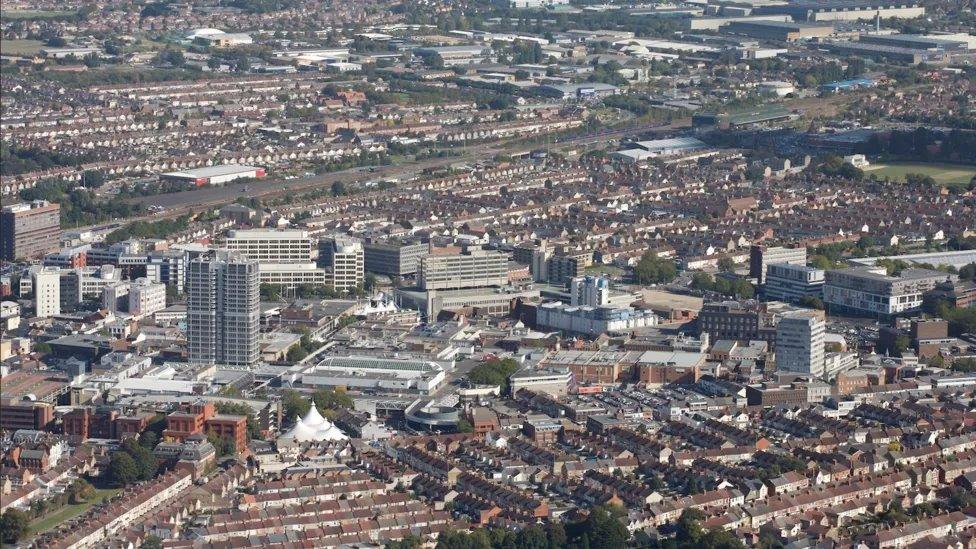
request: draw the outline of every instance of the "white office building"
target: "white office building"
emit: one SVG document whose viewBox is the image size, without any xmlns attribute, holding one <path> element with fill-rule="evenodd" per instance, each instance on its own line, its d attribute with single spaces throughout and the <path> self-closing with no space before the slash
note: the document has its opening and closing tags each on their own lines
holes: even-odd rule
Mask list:
<svg viewBox="0 0 976 549">
<path fill-rule="evenodd" d="M 316 284 L 323 285 L 331 281 L 326 270 L 317 267 L 315 263 L 259 263 L 260 280 L 261 284 L 271 284 L 289 287 L 304 284 Z"/>
<path fill-rule="evenodd" d="M 60 271 L 58 268 L 46 267 L 40 267 L 32 270 L 32 281 L 35 304 L 35 315 L 40 318 L 44 318 L 61 314 L 61 297 L 60 293 L 61 281 Z"/>
<path fill-rule="evenodd" d="M 114 313 L 128 309 L 130 285 L 129 281 L 122 281 L 106 286 L 102 291 L 102 307 Z"/>
<path fill-rule="evenodd" d="M 430 255 L 421 259 L 420 268 L 417 275 L 418 287 L 425 290 L 473 288 L 508 285 L 508 256 L 500 252 L 477 249 L 460 254 L 442 255 Z"/>
<path fill-rule="evenodd" d="M 128 301 L 128 311 L 131 315 L 140 316 L 146 316 L 151 315 L 166 308 L 166 287 L 164 284 L 154 283 L 146 278 L 139 278 L 129 284 Z"/>
<path fill-rule="evenodd" d="M 806 266 L 786 263 L 776 263 L 766 265 L 766 277 L 764 291 L 766 299 L 788 302 L 796 302 L 806 297 L 822 298 L 825 275 L 824 270 Z"/>
<path fill-rule="evenodd" d="M 552 366 L 554 367 L 526 368 L 512 374 L 509 380 L 509 385 L 512 396 L 524 388 L 534 392 L 543 392 L 556 397 L 565 396 L 575 384 L 572 371 L 566 367 Z"/>
<path fill-rule="evenodd" d="M 789 247 L 769 247 L 761 245 L 753 245 L 750 249 L 750 276 L 756 278 L 760 284 L 764 284 L 767 276 L 767 267 L 772 264 L 806 265 L 807 259 L 807 251 L 805 247 L 787 248 Z"/>
<path fill-rule="evenodd" d="M 924 294 L 940 283 L 958 278 L 953 275 L 931 270 L 914 268 L 903 270 L 898 277 L 887 275 L 884 267 L 861 267 L 827 271 L 825 278 L 824 293 L 824 303 L 828 310 L 832 311 L 876 317 L 888 317 L 921 309 Z"/>
<path fill-rule="evenodd" d="M 229 232 L 223 247 L 229 250 L 239 252 L 248 259 L 264 263 L 308 263 L 313 261 L 313 241 L 306 231 L 298 230 L 249 229 L 251 230 L 233 230 Z"/>
<path fill-rule="evenodd" d="M 651 311 L 639 310 L 628 307 L 618 308 L 607 306 L 571 306 L 556 302 L 540 304 L 535 315 L 538 327 L 578 334 L 595 336 L 604 333 L 629 331 L 633 329 L 653 326 L 657 325 L 657 316 Z"/>
<path fill-rule="evenodd" d="M 825 338 L 826 324 L 821 313 L 809 311 L 795 311 L 782 316 L 777 324 L 776 341 L 776 367 L 778 371 L 803 373 L 818 377 L 824 376 L 825 360 Z"/>
<path fill-rule="evenodd" d="M 338 291 L 350 291 L 363 284 L 365 272 L 365 263 L 364 250 L 361 242 L 346 238 L 336 238 L 329 241 L 321 248 L 323 253 L 326 254 L 325 263 L 331 268 L 331 272 L 326 276 L 333 288 Z"/>
<path fill-rule="evenodd" d="M 196 258 L 189 263 L 186 283 L 187 303 L 187 339 L 190 362 L 245 366 L 257 363 L 259 356 L 259 275 L 257 262 L 245 258 L 239 254 L 221 251 Z"/>
</svg>

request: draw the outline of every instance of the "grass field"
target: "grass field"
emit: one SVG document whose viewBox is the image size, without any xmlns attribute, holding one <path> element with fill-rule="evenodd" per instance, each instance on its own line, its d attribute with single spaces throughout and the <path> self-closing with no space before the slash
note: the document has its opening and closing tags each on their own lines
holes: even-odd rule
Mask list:
<svg viewBox="0 0 976 549">
<path fill-rule="evenodd" d="M 4 10 L 0 11 L 0 15 L 4 19 L 8 20 L 27 19 L 46 19 L 71 16 L 76 14 L 78 10 L 23 10 L 14 9 L 10 10 Z"/>
<path fill-rule="evenodd" d="M 865 169 L 865 173 L 869 175 L 875 175 L 881 178 L 888 177 L 896 181 L 904 181 L 907 174 L 912 173 L 929 176 L 940 184 L 950 186 L 965 186 L 976 174 L 976 166 L 934 163 L 890 163 L 872 165 Z"/>
<path fill-rule="evenodd" d="M 0 50 L 3 54 L 10 55 L 31 55 L 38 54 L 41 48 L 45 44 L 41 41 L 35 40 L 2 40 L 0 43 Z"/>
<path fill-rule="evenodd" d="M 47 19 L 51 18 L 71 16 L 76 14 L 78 10 L 23 10 L 13 9 L 11 10 L 4 10 L 0 11 L 0 15 L 4 19 L 8 20 L 25 19 Z"/>
<path fill-rule="evenodd" d="M 96 494 L 91 502 L 79 504 L 69 504 L 31 522 L 29 526 L 30 531 L 29 535 L 33 536 L 45 532 L 54 528 L 63 522 L 75 517 L 81 514 L 94 504 L 101 502 L 103 498 L 111 498 L 122 490 L 113 488 L 111 489 L 96 489 Z"/>
</svg>

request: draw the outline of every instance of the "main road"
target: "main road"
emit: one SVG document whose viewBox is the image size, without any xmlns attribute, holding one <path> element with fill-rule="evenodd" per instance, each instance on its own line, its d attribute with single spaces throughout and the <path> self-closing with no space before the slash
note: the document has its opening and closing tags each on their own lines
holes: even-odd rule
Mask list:
<svg viewBox="0 0 976 549">
<path fill-rule="evenodd" d="M 525 145 L 507 145 L 503 143 L 491 143 L 468 147 L 460 156 L 426 160 L 399 165 L 356 168 L 313 176 L 290 179 L 266 179 L 179 192 L 126 199 L 130 202 L 163 207 L 165 211 L 141 219 L 158 219 L 177 216 L 193 210 L 227 204 L 240 197 L 253 198 L 263 198 L 330 186 L 335 182 L 342 182 L 347 185 L 373 180 L 405 179 L 424 170 L 446 167 L 453 164 L 478 162 L 490 159 L 496 155 L 521 151 L 532 147 Z M 687 127 L 689 120 L 681 120 L 665 126 L 645 124 L 598 131 L 560 140 L 552 144 L 553 148 L 566 149 L 615 139 L 637 133 L 664 133 Z"/>
</svg>

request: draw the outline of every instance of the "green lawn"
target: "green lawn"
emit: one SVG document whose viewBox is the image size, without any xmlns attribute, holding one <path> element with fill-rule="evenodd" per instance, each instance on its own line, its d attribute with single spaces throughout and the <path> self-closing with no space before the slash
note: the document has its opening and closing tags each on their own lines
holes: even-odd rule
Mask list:
<svg viewBox="0 0 976 549">
<path fill-rule="evenodd" d="M 2 40 L 0 43 L 0 50 L 3 54 L 10 55 L 31 55 L 38 54 L 44 43 L 38 40 Z"/>
<path fill-rule="evenodd" d="M 907 174 L 912 173 L 930 176 L 939 184 L 953 186 L 965 186 L 976 174 L 976 166 L 956 164 L 932 163 L 889 163 L 872 165 L 864 170 L 867 175 L 875 175 L 881 178 L 888 177 L 896 181 L 904 181 Z"/>
<path fill-rule="evenodd" d="M 22 10 L 14 9 L 0 11 L 0 15 L 4 19 L 10 20 L 19 19 L 44 19 L 76 15 L 77 10 Z"/>
<path fill-rule="evenodd" d="M 31 522 L 29 526 L 30 530 L 29 535 L 33 536 L 55 528 L 62 523 L 80 515 L 95 503 L 100 503 L 105 497 L 110 499 L 122 490 L 114 487 L 110 489 L 96 489 L 96 495 L 90 502 L 79 504 L 69 504 Z"/>
<path fill-rule="evenodd" d="M 611 265 L 593 265 L 584 269 L 585 274 L 590 275 L 604 275 L 610 277 L 620 277 L 627 273 L 625 270 L 619 267 Z"/>
</svg>

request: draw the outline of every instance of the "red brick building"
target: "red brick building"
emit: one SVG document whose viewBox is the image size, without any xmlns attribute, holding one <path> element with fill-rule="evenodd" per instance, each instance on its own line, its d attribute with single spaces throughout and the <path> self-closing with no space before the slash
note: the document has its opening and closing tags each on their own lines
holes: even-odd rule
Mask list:
<svg viewBox="0 0 976 549">
<path fill-rule="evenodd" d="M 186 407 L 184 411 L 173 412 L 167 416 L 167 427 L 163 432 L 164 440 L 181 442 L 193 435 L 202 433 L 208 435 L 212 433 L 232 441 L 237 452 L 241 452 L 246 448 L 247 440 L 246 416 L 227 415 L 217 414 L 214 403 L 204 402 L 197 402 Z"/>
</svg>

